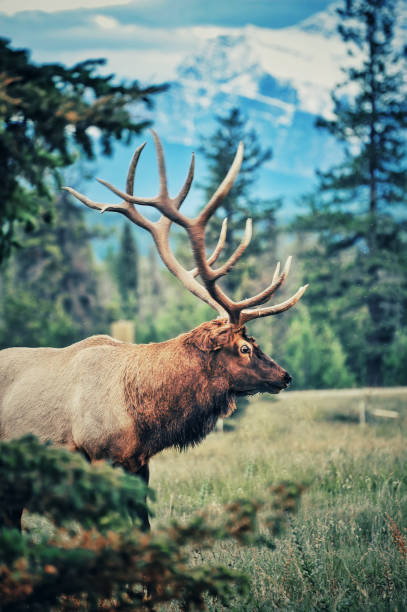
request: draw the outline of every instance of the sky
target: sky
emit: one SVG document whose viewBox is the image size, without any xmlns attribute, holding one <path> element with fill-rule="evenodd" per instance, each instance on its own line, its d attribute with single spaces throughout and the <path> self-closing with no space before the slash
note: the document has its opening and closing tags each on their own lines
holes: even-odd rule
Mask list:
<svg viewBox="0 0 407 612">
<path fill-rule="evenodd" d="M 107 58 L 107 65 L 99 71 L 116 74 L 117 79 L 138 80 L 141 86 L 179 81 L 177 69 L 188 64 L 188 60 L 208 48 L 207 42 L 227 33 L 238 35 L 244 27 L 252 45 L 259 49 L 269 63 L 269 52 L 272 53 L 272 63 L 275 76 L 290 78 L 290 68 L 308 78 L 304 66 L 312 63 L 312 58 L 317 57 L 318 79 L 326 73 L 332 82 L 334 69 L 326 69 L 324 52 L 313 42 L 315 48 L 310 49 L 308 39 L 303 43 L 297 29 L 287 30 L 300 22 L 327 8 L 333 0 L 130 0 L 0 0 L 0 35 L 10 39 L 12 48 L 30 49 L 33 62 L 44 63 L 56 62 L 71 66 L 86 59 Z M 164 130 L 156 103 L 154 121 L 166 147 L 171 144 L 170 152 L 177 163 L 174 172 L 174 181 L 183 180 L 184 162 L 178 160 L 188 146 L 188 157 L 202 127 L 194 127 L 192 137 L 183 123 L 176 138 Z M 126 167 L 130 153 L 125 147 L 116 146 L 113 159 L 100 158 L 98 175 L 115 183 L 119 167 Z M 151 145 L 143 158 L 146 170 L 145 183 L 149 182 L 149 167 L 155 169 L 154 151 Z M 91 197 L 106 197 L 99 185 L 92 181 Z M 181 119 L 192 125 L 193 117 L 183 115 Z M 247 63 L 251 57 L 241 57 L 237 62 Z M 172 114 L 166 111 L 165 118 L 176 116 L 176 108 Z M 315 99 L 315 95 L 307 95 L 307 99 Z M 274 47 L 268 51 L 271 39 Z M 186 96 L 192 95 L 188 89 Z"/>
<path fill-rule="evenodd" d="M 337 43 L 332 35 L 336 30 L 337 21 L 333 10 L 323 14 L 324 41 L 313 32 L 293 27 L 308 18 L 314 17 L 314 26 L 318 21 L 316 14 L 341 0 L 27 0 L 0 0 L 0 36 L 11 39 L 11 47 L 29 49 L 33 60 L 38 63 L 59 62 L 68 66 L 87 59 L 107 58 L 107 66 L 100 70 L 117 75 L 118 79 L 138 80 L 142 86 L 179 80 L 177 69 L 210 47 L 207 43 L 226 32 L 238 36 L 243 27 L 252 47 L 263 53 L 270 73 L 281 80 L 295 78 L 297 84 L 302 79 L 307 85 L 304 97 L 308 106 L 303 106 L 307 112 L 321 113 L 320 109 L 309 109 L 310 100 L 322 101 L 321 86 L 328 93 L 339 76 L 337 72 L 344 63 L 335 50 Z M 188 130 L 181 124 L 181 139 L 175 140 L 161 131 L 160 135 L 175 161 L 174 182 L 181 181 L 192 149 L 183 142 Z M 130 152 L 123 147 L 117 146 L 112 160 L 101 158 L 99 175 L 116 184 L 120 168 L 126 168 Z M 146 179 L 141 178 L 141 192 L 150 182 L 150 167 L 155 171 L 154 150 L 151 143 L 143 158 Z M 262 188 L 274 197 L 281 194 L 283 189 L 275 176 L 267 175 Z M 276 164 L 280 160 L 278 146 L 282 146 L 278 140 L 266 143 L 273 147 L 274 157 L 270 164 Z M 290 177 L 284 183 L 284 190 L 306 189 Z M 93 181 L 89 196 L 105 198 L 99 185 Z M 251 56 L 238 57 L 237 65 L 250 64 Z M 174 113 L 165 113 L 167 124 L 174 120 Z M 160 117 L 157 111 L 154 121 L 158 130 Z M 197 176 L 201 176 L 202 172 L 197 159 Z M 192 124 L 189 116 L 182 115 L 183 120 Z M 243 77 L 250 76 L 250 65 Z M 212 68 L 207 81 L 213 79 Z M 245 91 L 250 93 L 244 81 Z M 289 151 L 293 143 L 288 141 Z M 194 187 L 190 195 L 194 198 Z"/>
<path fill-rule="evenodd" d="M 240 28 L 249 24 L 273 29 L 291 26 L 328 6 L 330 0 L 227 0 L 135 0 L 129 2 L 125 0 L 0 0 L 0 35 L 11 39 L 13 47 L 23 47 L 31 50 L 33 60 L 39 62 L 57 61 L 68 65 L 92 57 L 108 57 L 108 70 L 127 77 L 135 76 L 142 81 L 165 81 L 173 77 L 176 65 L 195 45 L 196 39 L 217 34 L 220 28 Z"/>
<path fill-rule="evenodd" d="M 300 70 L 299 49 L 291 48 L 293 37 L 301 47 L 297 33 L 286 34 L 284 30 L 325 9 L 333 0 L 130 0 L 22 0 L 0 0 L 0 36 L 11 39 L 11 47 L 29 49 L 34 62 L 43 63 L 56 62 L 71 66 L 86 59 L 107 58 L 107 65 L 99 71 L 116 74 L 117 79 L 138 80 L 141 86 L 178 81 L 177 69 L 206 46 L 207 42 L 226 33 L 238 34 L 246 27 L 252 40 L 267 49 L 267 44 L 259 39 L 268 38 L 272 29 L 276 34 L 276 70 L 285 70 L 291 62 Z M 127 163 L 129 152 L 122 147 L 116 146 L 113 159 L 107 161 L 103 158 L 97 161 L 101 167 L 99 175 L 114 182 L 118 167 Z M 144 157 L 145 168 L 155 168 L 154 152 L 148 151 Z M 161 126 L 160 134 L 164 141 L 180 144 L 180 140 L 171 139 Z M 92 182 L 92 197 L 102 197 L 99 185 Z M 184 164 L 177 162 L 177 169 L 183 172 Z M 158 117 L 154 115 L 155 126 L 160 129 Z M 180 151 L 170 149 L 175 159 Z M 180 138 L 185 148 L 183 130 Z M 323 53 L 317 56 L 323 61 Z M 278 55 L 280 47 L 283 58 Z"/>
<path fill-rule="evenodd" d="M 218 0 L 154 0 L 134 0 L 130 2 L 126 0 L 0 0 L 0 12 L 9 15 L 14 15 L 26 11 L 42 11 L 50 13 L 60 13 L 68 10 L 105 8 L 116 9 L 124 13 L 130 11 L 139 18 L 142 23 L 153 25 L 188 25 L 207 24 L 227 26 L 239 26 L 249 23 L 256 25 L 268 27 L 280 27 L 291 25 L 324 8 L 329 4 L 329 0 L 287 0 L 283 2 L 279 0 L 226 0 L 222 2 Z"/>
</svg>

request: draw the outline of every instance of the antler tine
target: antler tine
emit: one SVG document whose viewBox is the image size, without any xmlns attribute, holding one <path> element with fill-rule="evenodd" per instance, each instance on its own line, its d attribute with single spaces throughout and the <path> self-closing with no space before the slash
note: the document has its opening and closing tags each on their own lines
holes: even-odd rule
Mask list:
<svg viewBox="0 0 407 612">
<path fill-rule="evenodd" d="M 132 204 L 143 204 L 148 205 L 155 206 L 157 202 L 157 198 L 153 197 L 154 198 L 138 198 L 134 196 L 129 193 L 124 192 L 105 180 L 100 178 L 96 178 L 96 180 L 107 188 L 111 191 L 116 195 L 121 198 L 125 201 Z"/>
<path fill-rule="evenodd" d="M 292 297 L 281 303 L 274 306 L 252 310 L 242 310 L 240 313 L 239 325 L 243 325 L 247 322 L 254 319 L 272 315 L 276 315 L 289 309 L 297 303 L 301 298 L 309 286 L 309 284 L 306 284 L 298 289 L 298 290 Z"/>
<path fill-rule="evenodd" d="M 284 283 L 288 275 L 291 266 L 292 256 L 289 256 L 287 260 L 282 273 L 276 279 L 276 272 L 278 275 L 280 266 L 280 262 L 279 261 L 276 267 L 271 284 L 268 287 L 258 294 L 250 298 L 241 301 L 237 303 L 237 306 L 242 309 L 250 308 L 264 303 L 269 300 L 276 290 L 280 288 Z"/>
<path fill-rule="evenodd" d="M 67 186 L 63 186 L 62 189 L 68 192 L 88 207 L 97 210 L 102 214 L 107 211 L 111 211 L 118 212 L 125 215 L 133 220 L 133 216 L 137 216 L 137 212 L 128 202 L 124 201 L 118 204 L 106 204 L 99 202 L 94 201 L 72 188 Z M 148 221 L 149 220 L 145 219 L 147 225 Z M 142 227 L 145 227 L 144 223 Z"/>
<path fill-rule="evenodd" d="M 251 240 L 252 234 L 252 221 L 250 218 L 246 220 L 245 231 L 242 239 L 240 244 L 235 251 L 229 258 L 221 267 L 216 270 L 213 270 L 215 280 L 226 274 L 233 266 L 236 262 L 241 256 L 248 246 Z"/>
<path fill-rule="evenodd" d="M 62 189 L 68 192 L 88 207 L 94 209 L 101 211 L 99 212 L 104 212 L 106 204 L 96 202 L 90 199 L 79 192 L 72 188 L 67 186 L 63 186 Z"/>
<path fill-rule="evenodd" d="M 204 225 L 230 190 L 240 170 L 243 159 L 244 147 L 243 142 L 240 142 L 232 164 L 225 178 L 203 210 L 195 220 L 196 224 Z"/>
<path fill-rule="evenodd" d="M 227 231 L 227 218 L 225 218 L 222 223 L 222 226 L 218 242 L 215 249 L 212 254 L 207 261 L 208 265 L 215 263 L 224 247 Z M 199 276 L 199 269 L 196 267 L 190 271 L 193 277 Z"/>
<path fill-rule="evenodd" d="M 162 145 L 160 140 L 156 132 L 152 128 L 151 132 L 153 136 L 156 150 L 158 165 L 159 172 L 160 188 L 159 197 L 164 198 L 168 198 L 168 191 L 166 173 L 165 165 L 164 156 Z"/>
<path fill-rule="evenodd" d="M 133 156 L 129 167 L 126 184 L 126 193 L 133 196 L 134 189 L 134 185 L 135 173 L 138 162 L 140 155 L 146 144 L 146 141 L 137 148 Z"/>
<path fill-rule="evenodd" d="M 280 262 L 277 262 L 275 270 L 273 276 L 272 280 L 272 284 L 276 281 L 279 276 L 280 268 Z"/>
<path fill-rule="evenodd" d="M 189 192 L 194 177 L 195 157 L 192 153 L 191 161 L 188 173 L 185 181 L 179 193 L 173 201 L 178 210 L 185 199 Z"/>
</svg>

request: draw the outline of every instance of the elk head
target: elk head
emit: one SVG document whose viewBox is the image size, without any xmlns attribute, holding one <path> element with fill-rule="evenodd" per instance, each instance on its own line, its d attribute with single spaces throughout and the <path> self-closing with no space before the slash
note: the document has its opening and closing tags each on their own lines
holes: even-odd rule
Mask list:
<svg viewBox="0 0 407 612">
<path fill-rule="evenodd" d="M 303 295 L 308 285 L 302 287 L 289 299 L 276 305 L 265 307 L 258 307 L 267 302 L 285 281 L 291 264 L 290 255 L 281 273 L 277 263 L 270 285 L 255 296 L 235 302 L 226 295 L 217 282 L 222 276 L 226 275 L 248 246 L 252 232 L 251 219 L 247 220 L 244 235 L 240 244 L 227 261 L 217 268 L 212 267 L 224 247 L 227 229 L 227 218 L 223 223 L 218 243 L 212 255 L 207 259 L 205 245 L 205 226 L 231 188 L 240 168 L 243 157 L 243 143 L 239 144 L 234 160 L 225 178 L 212 197 L 197 217 L 189 219 L 178 210 L 190 190 L 194 172 L 194 154 L 186 180 L 178 195 L 174 198 L 169 197 L 162 145 L 156 133 L 152 131 L 155 143 L 159 168 L 160 186 L 158 195 L 153 198 L 141 198 L 133 195 L 135 170 L 145 142 L 136 151 L 129 167 L 125 193 L 106 181 L 97 179 L 123 201 L 117 204 L 105 204 L 93 201 L 70 187 L 63 187 L 84 204 L 101 212 L 114 211 L 124 215 L 134 223 L 150 232 L 164 263 L 189 291 L 208 304 L 218 313 L 218 319 L 204 324 L 196 329 L 196 347 L 203 351 L 211 351 L 214 378 L 221 372 L 230 380 L 230 390 L 233 394 L 242 395 L 264 391 L 277 393 L 289 384 L 291 377 L 275 362 L 263 353 L 254 339 L 246 334 L 245 324 L 252 319 L 278 314 L 292 307 Z M 185 269 L 174 256 L 170 248 L 169 231 L 173 222 L 186 229 L 192 248 L 196 265 L 192 270 Z M 155 223 L 140 214 L 135 205 L 153 206 L 163 214 Z M 198 275 L 203 283 L 197 280 Z"/>
<path fill-rule="evenodd" d="M 254 338 L 247 335 L 245 326 L 237 327 L 224 319 L 216 319 L 216 320 L 204 323 L 188 334 L 188 341 L 202 352 L 211 354 L 210 369 L 210 376 L 214 380 L 218 377 L 228 382 L 228 389 L 232 395 L 247 395 L 262 392 L 277 393 L 288 386 L 291 380 L 291 376 L 273 360 L 262 351 Z"/>
<path fill-rule="evenodd" d="M 219 360 L 227 371 L 230 377 L 230 390 L 232 394 L 238 396 L 245 395 L 249 395 L 260 392 L 278 393 L 283 389 L 287 387 L 291 380 L 291 376 L 272 359 L 263 352 L 257 343 L 254 338 L 246 336 L 245 329 L 234 333 L 231 341 L 219 355 Z"/>
</svg>

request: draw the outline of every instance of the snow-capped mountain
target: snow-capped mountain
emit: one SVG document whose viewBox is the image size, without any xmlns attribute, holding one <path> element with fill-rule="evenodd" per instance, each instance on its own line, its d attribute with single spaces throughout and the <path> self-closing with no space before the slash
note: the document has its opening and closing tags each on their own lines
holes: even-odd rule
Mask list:
<svg viewBox="0 0 407 612">
<path fill-rule="evenodd" d="M 196 147 L 200 135 L 209 135 L 215 128 L 214 115 L 225 115 L 231 107 L 239 107 L 261 138 L 263 146 L 272 146 L 273 155 L 262 181 L 266 191 L 268 183 L 272 183 L 272 195 L 283 194 L 288 187 L 291 194 L 298 194 L 310 185 L 316 168 L 332 164 L 338 156 L 338 149 L 328 135 L 315 128 L 316 115 L 328 116 L 332 108 L 330 94 L 333 86 L 342 78 L 341 67 L 347 61 L 345 48 L 332 28 L 333 12 L 332 8 L 323 15 L 319 14 L 313 24 L 310 19 L 296 27 L 273 30 L 250 26 L 240 29 L 218 32 L 212 37 L 202 36 L 195 51 L 177 66 L 177 75 L 168 92 L 158 100 L 155 116 L 157 130 L 168 141 Z"/>
<path fill-rule="evenodd" d="M 348 56 L 346 46 L 336 31 L 338 18 L 335 10 L 339 3 L 334 1 L 326 10 L 316 14 L 295 26 L 279 29 L 268 29 L 249 25 L 243 28 L 193 27 L 188 29 L 191 42 L 190 51 L 178 64 L 168 92 L 158 96 L 152 116 L 155 126 L 172 158 L 173 169 L 171 173 L 174 184 L 182 184 L 187 156 L 200 144 L 200 136 L 209 136 L 215 129 L 215 115 L 224 115 L 233 107 L 239 107 L 259 136 L 263 147 L 272 147 L 273 158 L 262 171 L 257 189 L 259 197 L 285 197 L 284 214 L 291 214 L 295 208 L 298 196 L 310 190 L 315 179 L 315 170 L 329 167 L 339 159 L 341 152 L 335 140 L 326 131 L 315 128 L 315 120 L 318 115 L 329 117 L 332 111 L 330 94 L 334 86 L 344 79 L 342 68 L 356 59 Z M 406 31 L 406 4 L 403 0 L 395 38 L 401 41 Z M 151 179 L 150 164 L 156 165 L 153 155 L 144 167 Z M 192 207 L 202 203 L 192 191 Z M 122 150 L 120 154 L 125 168 L 127 161 Z M 202 166 L 198 171 L 198 180 L 202 179 Z"/>
<path fill-rule="evenodd" d="M 155 115 L 157 129 L 167 141 L 192 146 L 199 142 L 199 135 L 207 136 L 215 129 L 214 115 L 225 115 L 232 106 L 239 107 L 260 136 L 263 146 L 272 146 L 273 155 L 262 181 L 265 189 L 275 195 L 279 193 L 298 194 L 310 187 L 317 168 L 326 168 L 336 162 L 340 154 L 338 146 L 326 132 L 315 128 L 315 120 L 318 115 L 329 117 L 332 111 L 331 92 L 335 85 L 345 80 L 342 68 L 356 61 L 357 57 L 350 58 L 345 45 L 337 32 L 338 18 L 336 9 L 343 2 L 333 2 L 327 9 L 312 16 L 296 26 L 273 30 L 249 25 L 244 28 L 221 30 L 212 33 L 204 28 L 196 28 L 196 45 L 177 67 L 176 76 L 169 91 L 159 99 Z M 406 33 L 407 16 L 406 3 L 400 2 L 396 39 L 401 41 Z"/>
</svg>

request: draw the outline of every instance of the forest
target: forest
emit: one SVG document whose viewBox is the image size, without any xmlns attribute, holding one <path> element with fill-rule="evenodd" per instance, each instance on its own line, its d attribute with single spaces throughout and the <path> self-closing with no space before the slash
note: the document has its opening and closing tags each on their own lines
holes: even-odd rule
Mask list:
<svg viewBox="0 0 407 612">
<path fill-rule="evenodd" d="M 278 259 L 294 255 L 291 284 L 297 281 L 311 284 L 305 299 L 293 310 L 273 322 L 254 322 L 253 332 L 268 350 L 295 373 L 294 389 L 406 384 L 407 337 L 406 332 L 406 105 L 403 82 L 406 55 L 393 49 L 394 5 L 389 2 L 365 15 L 362 8 L 339 9 L 339 31 L 350 54 L 356 49 L 354 65 L 344 70 L 344 79 L 332 92 L 334 119 L 318 119 L 315 129 L 328 130 L 343 148 L 342 158 L 329 171 L 319 172 L 317 190 L 304 194 L 299 215 L 282 223 L 275 214 L 284 207 L 284 198 L 266 201 L 255 196 L 259 168 L 273 156 L 272 143 L 263 148 L 259 136 L 248 126 L 249 120 L 237 107 L 216 117 L 218 129 L 202 137 L 198 153 L 207 161 L 207 176 L 198 178 L 203 206 L 219 185 L 231 164 L 239 141 L 246 145 L 243 166 L 236 183 L 220 207 L 206 237 L 208 251 L 214 247 L 223 217 L 228 217 L 227 257 L 236 246 L 248 217 L 253 219 L 254 235 L 245 259 L 239 262 L 225 281 L 227 291 L 236 298 L 260 289 Z M 93 333 L 107 333 L 113 320 L 134 320 L 137 343 L 160 341 L 186 331 L 214 314 L 181 290 L 162 265 L 153 249 L 139 248 L 140 230 L 115 218 L 116 245 L 101 255 L 94 250 L 109 230 L 95 215 L 94 220 L 60 188 L 68 179 L 74 188 L 88 178 L 85 162 L 100 153 L 108 155 L 118 141 L 138 144 L 151 121 L 133 121 L 135 107 L 150 107 L 167 85 L 140 88 L 137 83 L 115 83 L 114 76 L 102 77 L 98 72 L 101 61 L 90 60 L 69 68 L 51 64 L 35 65 L 26 50 L 14 50 L 9 40 L 1 40 L 1 170 L 0 255 L 1 261 L 0 346 L 63 346 Z M 172 246 L 181 260 L 192 263 L 191 250 L 185 234 L 173 231 Z M 93 137 L 91 128 L 98 128 L 99 138 Z"/>
<path fill-rule="evenodd" d="M 260 318 L 247 326 L 265 351 L 294 376 L 288 392 L 241 400 L 236 416 L 186 455 L 169 448 L 154 459 L 150 489 L 138 478 L 102 460 L 92 465 L 79 454 L 41 443 L 33 436 L 0 442 L 0 612 L 59 610 L 305 610 L 401 610 L 407 608 L 406 426 L 407 344 L 407 101 L 405 83 L 407 49 L 395 48 L 396 0 L 343 0 L 337 8 L 337 29 L 352 61 L 332 92 L 333 117 L 317 119 L 315 129 L 329 132 L 343 151 L 336 164 L 324 171 L 316 169 L 316 189 L 302 195 L 296 216 L 280 221 L 285 198 L 261 199 L 255 193 L 260 171 L 273 155 L 273 143 L 263 143 L 240 108 L 233 107 L 215 115 L 216 129 L 202 135 L 197 154 L 206 161 L 206 174 L 197 178 L 202 208 L 225 178 L 241 141 L 245 152 L 240 173 L 215 214 L 206 235 L 207 253 L 214 251 L 224 218 L 228 217 L 228 240 L 220 261 L 226 261 L 241 240 L 247 217 L 253 219 L 254 235 L 245 254 L 222 281 L 227 294 L 237 301 L 260 291 L 270 283 L 276 263 L 294 256 L 290 276 L 277 297 L 280 303 L 306 282 L 310 285 L 300 303 L 276 319 Z M 183 289 L 161 261 L 156 249 L 129 220 L 108 210 L 102 217 L 77 202 L 63 186 L 85 193 L 93 177 L 92 160 L 109 155 L 120 143 L 153 147 L 148 129 L 154 127 L 154 103 L 171 85 L 141 86 L 138 81 L 124 82 L 102 72 L 103 61 L 90 59 L 70 66 L 32 62 L 29 49 L 16 49 L 10 40 L 0 38 L 0 349 L 16 346 L 63 347 L 94 334 L 111 333 L 115 321 L 132 322 L 137 343 L 162 342 L 215 317 L 214 310 Z M 195 265 L 186 232 L 172 228 L 171 249 L 189 270 Z M 7 511 L 17 499 L 25 506 L 21 531 L 7 524 Z M 151 532 L 141 530 L 141 520 L 148 512 L 153 523 Z"/>
</svg>

